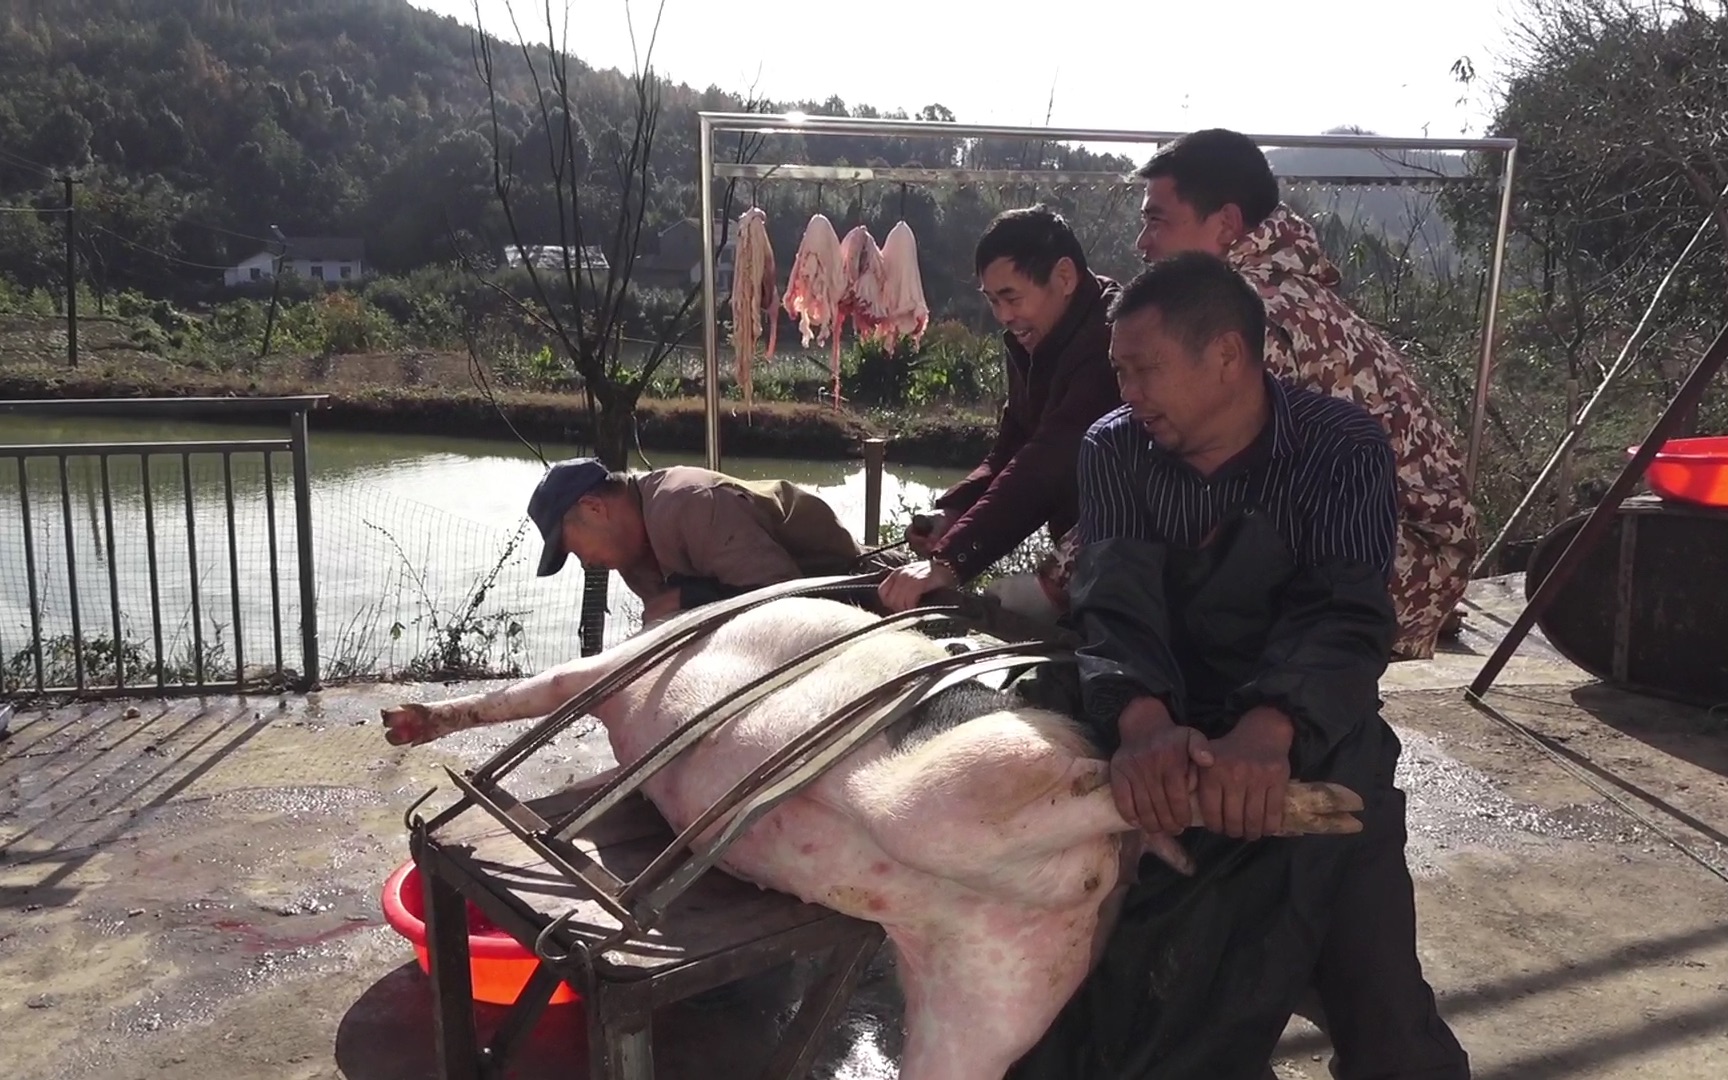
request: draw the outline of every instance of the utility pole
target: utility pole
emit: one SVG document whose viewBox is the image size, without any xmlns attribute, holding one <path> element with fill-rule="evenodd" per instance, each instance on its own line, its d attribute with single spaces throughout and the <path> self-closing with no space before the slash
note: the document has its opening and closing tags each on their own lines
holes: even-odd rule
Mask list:
<svg viewBox="0 0 1728 1080">
<path fill-rule="evenodd" d="M 267 355 L 278 308 L 282 263 L 287 251 L 287 241 L 285 236 L 277 225 L 273 224 L 269 226 L 274 238 L 277 250 L 273 252 L 272 289 L 266 324 L 258 358 L 262 359 Z"/>
<path fill-rule="evenodd" d="M 78 367 L 76 296 L 77 283 L 76 272 L 76 230 L 73 186 L 76 181 L 72 174 L 68 173 L 61 177 L 65 192 L 65 265 L 66 307 L 69 367 Z"/>
</svg>

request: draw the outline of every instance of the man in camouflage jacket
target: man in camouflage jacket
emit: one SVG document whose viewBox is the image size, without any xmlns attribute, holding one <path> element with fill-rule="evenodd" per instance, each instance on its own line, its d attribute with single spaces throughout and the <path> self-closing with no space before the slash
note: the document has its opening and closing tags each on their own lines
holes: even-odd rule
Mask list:
<svg viewBox="0 0 1728 1080">
<path fill-rule="evenodd" d="M 1383 423 L 1396 453 L 1400 532 L 1391 587 L 1399 625 L 1392 659 L 1428 659 L 1463 596 L 1479 546 L 1478 521 L 1455 439 L 1420 388 L 1399 351 L 1339 296 L 1340 272 L 1321 249 L 1313 228 L 1281 202 L 1277 181 L 1261 150 L 1250 139 L 1231 131 L 1213 129 L 1190 134 L 1162 149 L 1138 174 L 1147 183 L 1138 248 L 1148 261 L 1190 250 L 1208 250 L 1225 258 L 1260 294 L 1267 307 L 1266 362 L 1276 376 L 1356 401 Z M 1046 592 L 1061 607 L 1079 538 L 1071 530 L 1038 572 Z"/>
</svg>

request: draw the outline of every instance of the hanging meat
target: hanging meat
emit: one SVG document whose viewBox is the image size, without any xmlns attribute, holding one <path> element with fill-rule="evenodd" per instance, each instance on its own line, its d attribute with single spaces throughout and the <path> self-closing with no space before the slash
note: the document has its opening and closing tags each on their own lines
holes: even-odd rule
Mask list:
<svg viewBox="0 0 1728 1080">
<path fill-rule="evenodd" d="M 878 331 L 892 354 L 902 336 L 910 336 L 916 349 L 928 324 L 929 311 L 922 288 L 916 240 L 910 227 L 902 219 L 890 232 L 881 250 L 885 281 L 880 308 L 880 326 Z"/>
<path fill-rule="evenodd" d="M 776 351 L 778 322 L 776 269 L 764 211 L 753 206 L 738 219 L 731 300 L 732 338 L 736 356 L 736 375 L 748 412 L 752 403 L 751 369 L 757 344 L 765 321 L 769 333 L 764 359 L 771 359 Z"/>
<path fill-rule="evenodd" d="M 840 303 L 847 289 L 840 241 L 829 219 L 818 212 L 808 223 L 789 275 L 789 283 L 782 302 L 786 312 L 799 321 L 802 344 L 807 347 L 813 342 L 824 345 L 832 338 L 832 368 L 834 382 L 835 406 L 839 405 Z"/>
<path fill-rule="evenodd" d="M 844 271 L 845 289 L 840 304 L 839 318 L 842 323 L 849 318 L 860 342 L 876 339 L 882 317 L 882 302 L 887 283 L 882 253 L 865 225 L 858 225 L 847 234 L 841 245 L 841 254 Z"/>
</svg>

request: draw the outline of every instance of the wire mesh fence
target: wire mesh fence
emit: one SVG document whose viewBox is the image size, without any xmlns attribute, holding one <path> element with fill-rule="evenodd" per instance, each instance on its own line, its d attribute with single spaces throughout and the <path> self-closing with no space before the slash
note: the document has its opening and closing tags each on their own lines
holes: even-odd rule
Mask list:
<svg viewBox="0 0 1728 1080">
<path fill-rule="evenodd" d="M 57 456 L 0 464 L 0 623 L 0 684 L 8 692 L 82 686 L 144 688 L 196 684 L 294 682 L 306 667 L 300 632 L 303 610 L 291 482 L 283 454 L 267 467 L 263 453 L 170 455 L 119 455 L 104 459 L 83 455 L 67 457 L 64 492 Z M 312 497 L 314 569 L 322 678 L 327 684 L 361 677 L 448 678 L 515 675 L 570 658 L 576 653 L 581 606 L 575 573 L 553 584 L 534 576 L 540 541 L 525 516 L 512 527 L 478 522 L 396 495 L 362 478 L 316 485 Z M 640 624 L 640 605 L 614 575 L 604 640 L 613 645 Z"/>
</svg>

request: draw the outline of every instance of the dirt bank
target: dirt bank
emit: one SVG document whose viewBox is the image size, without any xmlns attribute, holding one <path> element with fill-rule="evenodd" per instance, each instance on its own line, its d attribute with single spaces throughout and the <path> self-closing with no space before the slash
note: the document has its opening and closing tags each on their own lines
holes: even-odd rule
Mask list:
<svg viewBox="0 0 1728 1080">
<path fill-rule="evenodd" d="M 326 394 L 330 399 L 313 421 L 318 428 L 383 433 L 511 437 L 503 417 L 528 440 L 583 444 L 590 428 L 585 402 L 577 395 L 495 388 L 496 404 L 476 385 L 466 353 L 424 351 L 236 360 L 227 370 L 161 358 L 97 336 L 77 369 L 66 368 L 63 355 L 42 342 L 20 349 L 0 348 L 0 399 L 114 398 Z M 970 467 L 987 452 L 994 436 L 994 416 L 958 410 L 899 413 L 864 412 L 805 403 L 758 402 L 748 416 L 739 402 L 728 402 L 721 423 L 722 446 L 728 456 L 829 459 L 859 456 L 864 438 L 886 438 L 888 460 L 907 465 Z M 645 399 L 639 407 L 639 438 L 645 450 L 701 454 L 705 445 L 704 403 L 700 398 Z"/>
</svg>

